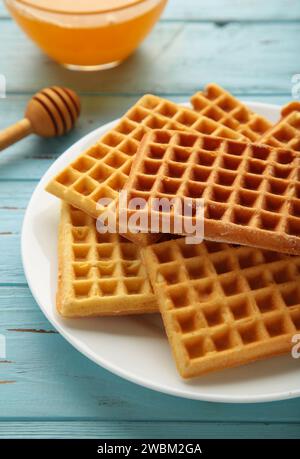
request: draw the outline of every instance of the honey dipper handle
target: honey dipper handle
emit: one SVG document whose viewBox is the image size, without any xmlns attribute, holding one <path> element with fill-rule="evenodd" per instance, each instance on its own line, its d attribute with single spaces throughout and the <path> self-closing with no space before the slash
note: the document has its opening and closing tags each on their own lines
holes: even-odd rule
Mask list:
<svg viewBox="0 0 300 459">
<path fill-rule="evenodd" d="M 1 131 L 0 132 L 0 151 L 11 145 L 21 139 L 32 133 L 31 122 L 27 119 L 25 118 L 11 126 Z"/>
</svg>

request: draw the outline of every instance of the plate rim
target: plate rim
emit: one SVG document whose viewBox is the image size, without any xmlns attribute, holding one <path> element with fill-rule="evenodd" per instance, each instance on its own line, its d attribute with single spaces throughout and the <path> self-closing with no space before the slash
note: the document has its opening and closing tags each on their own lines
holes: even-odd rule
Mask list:
<svg viewBox="0 0 300 459">
<path fill-rule="evenodd" d="M 36 193 L 42 188 L 47 179 L 46 176 L 62 162 L 64 156 L 69 154 L 73 149 L 80 149 L 82 145 L 86 149 L 89 143 L 93 142 L 93 138 L 97 136 L 98 131 L 108 130 L 120 119 L 116 119 L 98 127 L 78 140 L 65 150 L 50 166 L 45 172 L 34 189 L 26 208 L 21 229 L 21 258 L 25 277 L 32 295 L 42 312 L 50 323 L 71 346 L 97 365 L 126 380 L 152 390 L 169 395 L 195 400 L 226 403 L 259 403 L 294 398 L 300 396 L 300 390 L 286 391 L 260 395 L 230 395 L 222 394 L 218 395 L 214 394 L 210 395 L 205 393 L 193 394 L 175 387 L 164 386 L 163 382 L 160 384 L 147 381 L 141 377 L 133 374 L 127 370 L 123 369 L 101 357 L 96 357 L 95 352 L 89 349 L 84 342 L 79 342 L 77 337 L 72 336 L 62 325 L 48 314 L 47 308 L 42 305 L 38 294 L 27 269 L 25 244 L 27 223 Z M 251 108 L 259 107 L 265 109 L 274 110 L 278 111 L 281 107 L 279 105 L 260 102 L 254 102 L 246 101 L 245 103 Z M 183 103 L 184 106 L 189 106 L 189 103 Z"/>
</svg>

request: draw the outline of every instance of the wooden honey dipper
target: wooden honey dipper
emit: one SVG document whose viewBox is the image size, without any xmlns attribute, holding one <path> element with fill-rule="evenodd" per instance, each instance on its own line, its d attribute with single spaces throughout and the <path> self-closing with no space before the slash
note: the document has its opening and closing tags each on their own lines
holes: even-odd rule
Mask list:
<svg viewBox="0 0 300 459">
<path fill-rule="evenodd" d="M 63 135 L 72 129 L 80 113 L 80 100 L 77 94 L 68 88 L 55 86 L 43 89 L 33 96 L 27 105 L 24 119 L 9 127 L 0 132 L 0 151 L 30 134 L 34 133 L 43 137 L 51 137 Z"/>
</svg>

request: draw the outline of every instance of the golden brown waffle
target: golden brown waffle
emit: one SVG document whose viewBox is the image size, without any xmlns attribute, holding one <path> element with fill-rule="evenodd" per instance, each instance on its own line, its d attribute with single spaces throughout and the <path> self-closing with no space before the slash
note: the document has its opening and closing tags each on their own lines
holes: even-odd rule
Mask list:
<svg viewBox="0 0 300 459">
<path fill-rule="evenodd" d="M 300 257 L 291 257 L 273 252 L 246 247 L 241 247 L 208 241 L 197 245 L 187 245 L 184 237 L 174 240 L 156 244 L 143 249 L 143 253 L 153 287 L 157 296 L 165 327 L 181 377 L 187 378 L 201 375 L 208 372 L 235 366 L 290 351 L 293 345 L 291 339 L 294 334 L 300 330 Z"/>
<path fill-rule="evenodd" d="M 293 254 L 300 254 L 300 183 L 299 179 L 300 153 L 289 150 L 208 136 L 199 134 L 195 135 L 182 132 L 170 132 L 157 130 L 147 134 L 135 159 L 129 181 L 125 184 L 129 200 L 137 197 L 144 198 L 148 205 L 140 212 L 161 220 L 167 215 L 154 203 L 153 198 L 177 199 L 181 202 L 188 199 L 194 205 L 200 197 L 204 199 L 204 237 L 207 239 L 253 246 Z M 174 226 L 174 207 L 169 212 L 171 222 L 170 233 L 179 233 Z M 128 218 L 136 211 L 128 204 Z M 183 221 L 195 221 L 195 217 L 183 217 Z M 135 234 L 130 234 L 131 240 L 135 241 Z M 182 227 L 181 234 L 188 234 Z"/>
<path fill-rule="evenodd" d="M 281 120 L 261 137 L 260 142 L 276 147 L 281 147 L 290 148 L 297 151 L 300 151 L 300 102 L 291 102 L 285 106 L 282 110 L 282 116 Z"/>
<path fill-rule="evenodd" d="M 253 112 L 245 105 L 222 88 L 214 83 L 210 83 L 205 88 L 203 92 L 197 92 L 191 99 L 194 110 L 207 117 L 213 119 L 234 130 L 241 133 L 252 141 L 257 141 L 265 132 L 271 128 L 272 123 L 270 122 L 262 116 Z"/>
<path fill-rule="evenodd" d="M 63 202 L 61 213 L 58 254 L 59 260 L 59 273 L 57 299 L 57 309 L 64 317 L 85 317 L 109 315 L 139 314 L 157 311 L 157 303 L 151 287 L 137 246 L 116 234 L 100 234 L 96 229 L 95 221 L 81 211 Z"/>
<path fill-rule="evenodd" d="M 107 208 L 115 208 L 119 192 L 123 187 L 127 180 L 135 154 L 145 133 L 157 128 L 184 130 L 192 130 L 203 133 L 217 135 L 227 138 L 242 138 L 241 134 L 237 133 L 217 122 L 204 117 L 193 111 L 164 99 L 151 95 L 145 95 L 124 116 L 114 128 L 108 132 L 92 147 L 87 150 L 55 177 L 51 180 L 46 189 L 51 193 L 80 209 L 96 219 Z M 108 198 L 112 200 L 111 205 L 106 207 L 96 206 L 99 198 Z"/>
</svg>

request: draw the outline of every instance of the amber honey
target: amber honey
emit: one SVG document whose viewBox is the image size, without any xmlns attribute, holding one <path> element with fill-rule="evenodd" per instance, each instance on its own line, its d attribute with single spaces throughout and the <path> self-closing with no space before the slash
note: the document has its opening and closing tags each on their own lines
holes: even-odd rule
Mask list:
<svg viewBox="0 0 300 459">
<path fill-rule="evenodd" d="M 26 33 L 45 53 L 58 62 L 68 67 L 88 70 L 92 69 L 112 67 L 123 61 L 135 50 L 150 31 L 160 16 L 167 0 L 19 0 L 6 0 L 7 7 L 16 21 Z"/>
</svg>

